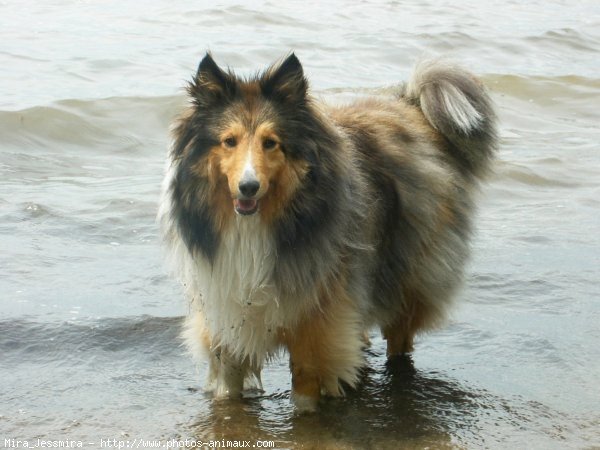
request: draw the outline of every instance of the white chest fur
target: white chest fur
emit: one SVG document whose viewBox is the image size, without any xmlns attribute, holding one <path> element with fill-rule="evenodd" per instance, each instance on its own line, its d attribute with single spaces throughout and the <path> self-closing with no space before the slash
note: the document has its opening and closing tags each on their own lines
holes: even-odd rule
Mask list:
<svg viewBox="0 0 600 450">
<path fill-rule="evenodd" d="M 268 230 L 261 224 L 258 216 L 236 216 L 233 224 L 220 238 L 219 248 L 212 265 L 205 261 L 197 261 L 195 274 L 200 295 L 196 297 L 197 305 L 204 315 L 207 328 L 212 339 L 212 346 L 224 346 L 234 355 L 241 357 L 249 357 L 260 364 L 267 355 L 275 350 L 275 340 L 277 328 L 283 326 L 285 315 L 279 302 L 277 290 L 273 282 L 273 275 L 276 258 L 275 244 Z"/>
</svg>

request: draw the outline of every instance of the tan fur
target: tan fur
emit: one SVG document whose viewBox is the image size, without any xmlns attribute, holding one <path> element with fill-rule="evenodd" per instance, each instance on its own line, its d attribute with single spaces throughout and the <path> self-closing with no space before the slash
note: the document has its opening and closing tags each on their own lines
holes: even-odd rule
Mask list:
<svg viewBox="0 0 600 450">
<path fill-rule="evenodd" d="M 363 321 L 356 304 L 348 295 L 348 291 L 343 278 L 334 280 L 320 291 L 319 308 L 304 318 L 295 326 L 282 332 L 282 339 L 290 354 L 290 363 L 292 374 L 292 392 L 294 396 L 302 396 L 312 399 L 315 405 L 322 392 L 336 397 L 344 393 L 338 381 L 342 381 L 353 387 L 358 379 L 358 369 L 363 363 L 362 347 L 364 342 Z"/>
<path fill-rule="evenodd" d="M 227 178 L 230 196 L 234 198 L 241 194 L 238 188 L 247 158 L 251 157 L 261 187 L 255 197 L 260 198 L 267 192 L 269 186 L 269 179 L 270 171 L 283 162 L 283 156 L 274 157 L 262 149 L 262 140 L 268 135 L 264 131 L 269 128 L 269 124 L 261 124 L 258 130 L 250 130 L 239 123 L 233 123 L 227 127 L 221 135 L 222 145 L 213 149 L 219 172 Z M 228 138 L 235 139 L 236 145 L 232 148 L 228 148 L 224 142 Z"/>
<path fill-rule="evenodd" d="M 211 340 L 209 331 L 206 327 L 204 314 L 200 311 L 195 311 L 194 313 L 189 315 L 186 319 L 185 327 L 183 335 L 187 342 L 194 343 L 198 347 L 191 349 L 192 354 L 207 353 L 211 347 Z"/>
<path fill-rule="evenodd" d="M 270 192 L 262 199 L 260 214 L 266 224 L 272 223 L 282 212 L 284 207 L 297 189 L 299 188 L 304 177 L 308 169 L 307 164 L 302 160 L 297 162 L 289 162 L 282 164 L 278 171 L 274 172 L 270 180 Z"/>
<path fill-rule="evenodd" d="M 256 196 L 260 201 L 261 216 L 266 223 L 271 223 L 278 215 L 300 184 L 307 170 L 307 164 L 303 161 L 291 162 L 286 160 L 273 124 L 269 122 L 259 124 L 255 130 L 249 129 L 238 121 L 227 126 L 221 134 L 221 142 L 230 137 L 236 139 L 237 144 L 234 149 L 228 148 L 223 144 L 213 147 L 208 156 L 208 163 L 203 160 L 197 164 L 199 174 L 208 176 L 211 183 L 213 196 L 213 205 L 220 231 L 224 230 L 233 214 L 232 199 L 239 195 L 238 187 L 249 152 L 258 178 L 261 186 Z M 263 148 L 264 139 L 272 139 L 277 143 L 275 148 L 267 150 Z M 258 121 L 247 118 L 253 123 Z"/>
</svg>

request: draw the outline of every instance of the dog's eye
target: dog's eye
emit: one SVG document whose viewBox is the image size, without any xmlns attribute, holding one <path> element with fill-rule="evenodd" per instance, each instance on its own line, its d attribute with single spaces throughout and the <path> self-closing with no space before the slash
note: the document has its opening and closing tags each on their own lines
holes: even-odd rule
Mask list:
<svg viewBox="0 0 600 450">
<path fill-rule="evenodd" d="M 237 140 L 233 137 L 229 137 L 225 139 L 224 138 L 223 144 L 228 148 L 234 148 L 237 144 Z"/>
<path fill-rule="evenodd" d="M 274 140 L 269 138 L 266 138 L 263 142 L 263 147 L 265 150 L 269 150 L 274 149 L 277 144 L 278 143 Z"/>
</svg>

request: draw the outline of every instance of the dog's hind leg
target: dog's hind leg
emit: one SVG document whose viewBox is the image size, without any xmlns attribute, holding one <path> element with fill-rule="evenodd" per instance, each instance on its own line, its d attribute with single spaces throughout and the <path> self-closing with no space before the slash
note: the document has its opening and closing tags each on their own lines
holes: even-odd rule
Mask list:
<svg viewBox="0 0 600 450">
<path fill-rule="evenodd" d="M 405 318 L 399 318 L 394 322 L 382 328 L 382 334 L 387 343 L 387 349 L 386 353 L 388 358 L 395 355 L 409 353 L 413 351 L 414 345 L 414 339 L 415 331 L 407 324 L 408 320 Z"/>
<path fill-rule="evenodd" d="M 387 342 L 387 357 L 389 358 L 393 356 L 412 352 L 414 347 L 414 338 L 417 332 L 426 326 L 428 322 L 428 310 L 422 303 L 412 298 L 405 306 L 402 311 L 395 316 L 396 317 L 381 327 L 383 337 Z"/>
</svg>

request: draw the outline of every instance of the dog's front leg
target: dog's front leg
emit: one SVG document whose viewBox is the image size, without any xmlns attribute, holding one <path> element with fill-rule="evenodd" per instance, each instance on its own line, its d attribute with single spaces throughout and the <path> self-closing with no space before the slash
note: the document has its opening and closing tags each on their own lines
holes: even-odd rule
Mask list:
<svg viewBox="0 0 600 450">
<path fill-rule="evenodd" d="M 209 366 L 209 377 L 208 384 L 213 393 L 215 399 L 231 398 L 240 397 L 244 386 L 244 379 L 248 371 L 248 363 L 247 359 L 240 361 L 240 359 L 233 356 L 225 349 L 218 348 L 211 351 Z"/>
<path fill-rule="evenodd" d="M 339 396 L 343 395 L 342 383 L 353 388 L 358 380 L 358 372 L 363 363 L 364 332 L 360 315 L 355 305 L 348 297 L 345 291 L 339 287 L 335 298 L 323 298 L 320 308 L 292 329 L 288 330 L 284 333 L 286 343 L 290 356 L 290 367 L 292 374 L 292 399 L 299 412 L 309 412 L 315 410 L 321 395 Z M 327 294 L 336 294 L 331 288 Z"/>
<path fill-rule="evenodd" d="M 309 335 L 301 335 L 297 334 L 288 343 L 288 348 L 290 355 L 290 368 L 292 375 L 292 389 L 291 398 L 299 412 L 311 412 L 316 410 L 321 392 L 321 380 L 322 376 L 318 361 L 318 350 L 315 346 L 315 343 Z"/>
</svg>

